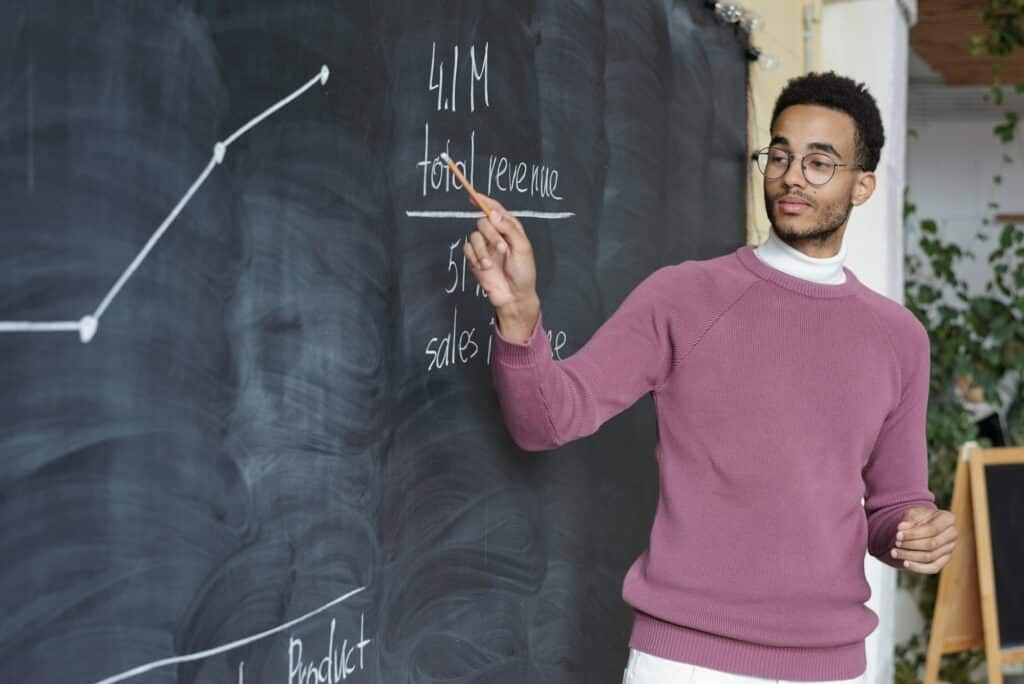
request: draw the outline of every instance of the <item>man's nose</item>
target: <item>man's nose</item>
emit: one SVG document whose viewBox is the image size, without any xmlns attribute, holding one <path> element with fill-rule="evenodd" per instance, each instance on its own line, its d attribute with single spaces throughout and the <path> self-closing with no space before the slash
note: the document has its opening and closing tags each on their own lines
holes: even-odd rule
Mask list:
<svg viewBox="0 0 1024 684">
<path fill-rule="evenodd" d="M 793 157 L 790 161 L 789 165 L 783 177 L 784 184 L 788 186 L 797 186 L 804 187 L 806 180 L 803 175 L 802 166 L 802 158 L 797 158 Z"/>
</svg>

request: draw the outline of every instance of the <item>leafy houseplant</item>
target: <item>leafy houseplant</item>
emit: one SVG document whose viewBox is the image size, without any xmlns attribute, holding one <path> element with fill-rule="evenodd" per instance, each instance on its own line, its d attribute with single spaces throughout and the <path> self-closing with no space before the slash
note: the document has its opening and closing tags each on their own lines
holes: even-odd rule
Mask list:
<svg viewBox="0 0 1024 684">
<path fill-rule="evenodd" d="M 993 272 L 983 295 L 969 295 L 966 281 L 957 277 L 955 266 L 958 261 L 975 255 L 939 238 L 934 220 L 920 220 L 920 246 L 931 272 L 925 272 L 921 257 L 910 255 L 906 259 L 905 306 L 928 328 L 931 345 L 931 376 L 927 423 L 929 485 L 939 507 L 949 510 L 959 446 L 972 439 L 986 447 L 988 441 L 979 437 L 972 415 L 953 390 L 954 380 L 969 374 L 994 402 L 999 402 L 994 385 L 1006 373 L 1024 368 L 1024 230 L 1010 223 L 1002 228 L 997 246 L 988 257 Z M 924 662 L 927 644 L 916 635 L 897 647 L 896 684 L 919 683 L 917 672 Z M 936 598 L 938 575 L 920 575 L 900 572 L 897 581 L 917 594 L 918 606 L 927 623 L 927 633 Z M 970 672 L 985 660 L 983 651 L 976 650 L 945 656 L 939 677 L 953 684 L 970 684 Z M 1024 386 L 1021 382 L 1005 408 L 1008 444 L 1024 445 Z M 907 200 L 904 213 L 907 220 L 916 212 L 916 207 Z M 944 295 L 951 291 L 959 305 L 950 304 Z M 977 233 L 978 240 L 987 240 L 985 233 Z"/>
</svg>

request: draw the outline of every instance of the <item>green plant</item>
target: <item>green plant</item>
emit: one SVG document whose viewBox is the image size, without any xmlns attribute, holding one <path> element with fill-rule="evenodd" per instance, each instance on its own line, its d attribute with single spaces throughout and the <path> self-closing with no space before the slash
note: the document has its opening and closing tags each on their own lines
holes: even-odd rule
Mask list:
<svg viewBox="0 0 1024 684">
<path fill-rule="evenodd" d="M 1008 288 L 1005 281 L 1011 269 L 1011 255 L 1018 260 L 1011 273 L 1015 283 L 1024 282 L 1024 232 L 1009 224 L 1001 233 L 998 247 L 989 255 L 993 275 L 984 295 L 969 295 L 966 281 L 958 277 L 955 265 L 962 259 L 975 257 L 957 244 L 940 239 L 935 221 L 926 219 L 919 222 L 921 234 L 919 244 L 925 256 L 908 255 L 906 262 L 905 304 L 928 330 L 931 344 L 931 371 L 927 426 L 929 485 L 940 508 L 950 509 L 959 445 L 971 439 L 988 446 L 987 440 L 979 439 L 973 417 L 953 390 L 956 378 L 971 372 L 975 385 L 985 388 L 987 397 L 996 397 L 994 383 L 1007 371 L 1024 366 L 1024 287 Z M 918 684 L 928 645 L 915 635 L 896 647 L 896 684 Z M 898 574 L 899 585 L 913 591 L 928 634 L 936 598 L 939 575 Z M 970 673 L 984 661 L 984 651 L 977 649 L 944 656 L 939 677 L 953 684 L 972 684 Z M 1024 383 L 1019 384 L 1009 407 L 1008 439 L 1011 444 L 1024 444 Z M 916 205 L 905 201 L 904 220 L 916 213 Z M 1009 301 L 987 293 L 998 289 Z M 976 234 L 981 241 L 987 238 L 984 233 Z M 959 304 L 950 304 L 949 293 Z"/>
<path fill-rule="evenodd" d="M 978 346 L 967 323 L 966 306 L 955 306 L 948 303 L 944 294 L 951 289 L 955 299 L 965 302 L 970 299 L 965 281 L 956 275 L 956 262 L 969 254 L 954 243 L 942 241 L 937 235 L 937 227 L 931 219 L 920 221 L 921 238 L 919 242 L 924 258 L 907 253 L 904 303 L 928 330 L 931 344 L 931 378 L 926 430 L 928 452 L 929 488 L 935 495 L 938 508 L 949 509 L 959 444 L 977 438 L 977 430 L 971 415 L 952 390 L 956 376 L 969 372 L 971 353 Z M 918 684 L 925 661 L 927 642 L 915 633 L 904 643 L 895 645 L 895 684 Z M 914 594 L 928 634 L 936 597 L 939 576 L 899 572 L 898 585 L 907 588 Z M 978 655 L 977 651 L 966 651 L 943 658 L 942 679 L 957 684 L 971 683 L 969 673 Z M 905 224 L 916 212 L 916 206 L 905 197 L 904 216 Z M 926 259 L 931 272 L 925 270 Z"/>
<path fill-rule="evenodd" d="M 985 34 L 972 36 L 970 43 L 970 53 L 977 55 L 984 51 L 993 56 L 1006 56 L 1010 54 L 1024 43 L 1024 0 L 990 0 L 983 13 L 983 21 L 988 30 Z"/>
<path fill-rule="evenodd" d="M 1004 58 L 1009 56 L 1024 45 L 1024 0 L 990 0 L 983 12 L 983 22 L 987 29 L 987 33 L 971 36 L 969 46 L 969 54 L 978 55 L 984 52 L 994 57 Z M 994 132 L 1005 144 L 1013 140 L 1019 121 L 1019 114 L 1015 112 L 1005 112 L 1006 121 L 995 127 Z M 1004 99 L 1002 77 L 1004 63 L 997 61 L 994 65 L 993 83 L 991 88 L 995 105 L 1003 105 Z M 1016 93 L 1024 93 L 1024 81 L 1013 86 Z"/>
</svg>

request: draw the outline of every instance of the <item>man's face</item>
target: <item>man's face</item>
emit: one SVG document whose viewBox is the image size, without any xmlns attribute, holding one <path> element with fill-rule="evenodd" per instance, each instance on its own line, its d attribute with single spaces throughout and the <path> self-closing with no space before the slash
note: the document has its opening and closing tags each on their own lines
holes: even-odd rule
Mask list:
<svg viewBox="0 0 1024 684">
<path fill-rule="evenodd" d="M 866 200 L 863 187 L 858 187 L 862 174 L 856 166 L 855 123 L 849 115 L 829 108 L 813 105 L 793 105 L 780 112 L 772 131 L 771 148 L 797 155 L 782 178 L 764 180 L 764 193 L 767 214 L 776 234 L 789 244 L 804 242 L 829 243 L 832 237 L 846 225 L 852 207 Z M 806 154 L 825 154 L 833 163 L 851 165 L 837 167 L 831 180 L 824 185 L 816 186 L 809 183 L 802 173 L 801 160 Z"/>
</svg>

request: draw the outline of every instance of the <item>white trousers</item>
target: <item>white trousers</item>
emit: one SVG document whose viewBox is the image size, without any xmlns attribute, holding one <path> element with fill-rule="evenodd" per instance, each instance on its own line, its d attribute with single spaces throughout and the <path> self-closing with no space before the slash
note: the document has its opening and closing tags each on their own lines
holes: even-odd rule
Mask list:
<svg viewBox="0 0 1024 684">
<path fill-rule="evenodd" d="M 704 667 L 666 659 L 631 648 L 623 679 L 624 684 L 797 684 L 797 680 L 770 679 L 730 673 Z M 851 679 L 812 683 L 805 682 L 802 684 L 864 684 L 864 675 Z"/>
</svg>

